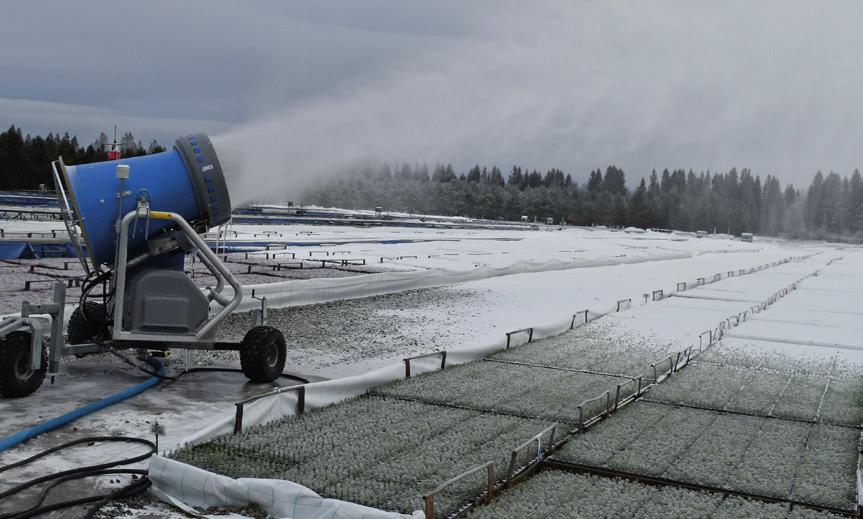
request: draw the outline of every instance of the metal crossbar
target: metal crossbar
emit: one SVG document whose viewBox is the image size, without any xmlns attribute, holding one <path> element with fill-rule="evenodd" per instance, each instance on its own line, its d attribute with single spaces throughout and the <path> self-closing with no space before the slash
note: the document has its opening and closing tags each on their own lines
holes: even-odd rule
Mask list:
<svg viewBox="0 0 863 519">
<path fill-rule="evenodd" d="M 523 472 L 527 470 L 535 464 L 540 462 L 544 459 L 545 455 L 554 445 L 554 438 L 556 430 L 559 424 L 553 423 L 512 450 L 511 454 L 509 467 L 505 481 L 505 486 L 509 486 L 513 481 L 516 472 Z M 525 466 L 517 470 L 516 464 L 519 453 L 528 447 L 535 444 L 536 446 L 536 454 Z M 542 438 L 549 432 L 548 447 L 543 448 Z"/>
<path fill-rule="evenodd" d="M 522 333 L 528 333 L 528 343 L 532 342 L 534 331 L 534 327 L 525 328 L 508 332 L 506 332 L 506 347 L 508 350 L 511 344 L 511 339 L 512 335 Z"/>
<path fill-rule="evenodd" d="M 494 463 L 490 461 L 470 469 L 457 476 L 442 483 L 436 488 L 430 492 L 424 495 L 425 507 L 425 517 L 431 519 L 435 518 L 434 511 L 434 497 L 449 486 L 462 480 L 472 475 L 485 470 L 487 474 L 487 486 L 486 490 L 481 498 L 487 503 L 493 499 L 495 490 L 495 486 Z"/>
<path fill-rule="evenodd" d="M 245 405 L 260 399 L 277 395 L 281 393 L 294 391 L 298 394 L 296 412 L 298 416 L 303 415 L 305 411 L 305 385 L 298 385 L 283 388 L 279 388 L 273 391 L 254 396 L 235 403 L 236 410 L 234 424 L 234 434 L 241 433 L 243 426 L 243 418 Z"/>
<path fill-rule="evenodd" d="M 576 318 L 580 315 L 584 314 L 584 319 L 583 324 L 587 324 L 588 322 L 588 314 L 589 310 L 586 309 L 573 314 L 571 323 L 570 330 L 573 330 L 575 328 Z"/>
<path fill-rule="evenodd" d="M 655 383 L 659 383 L 669 376 L 674 370 L 674 360 L 671 354 L 656 363 L 651 364 L 651 368 L 653 372 L 653 379 Z M 657 370 L 657 366 L 666 363 L 664 362 L 668 362 L 669 366 L 667 370 L 663 369 L 661 372 Z"/>
<path fill-rule="evenodd" d="M 441 357 L 440 369 L 443 370 L 446 365 L 446 360 L 447 354 L 446 350 L 442 350 L 444 351 L 435 352 L 404 358 L 403 359 L 405 366 L 405 378 L 411 378 L 411 361 L 418 359 L 439 356 Z"/>
</svg>

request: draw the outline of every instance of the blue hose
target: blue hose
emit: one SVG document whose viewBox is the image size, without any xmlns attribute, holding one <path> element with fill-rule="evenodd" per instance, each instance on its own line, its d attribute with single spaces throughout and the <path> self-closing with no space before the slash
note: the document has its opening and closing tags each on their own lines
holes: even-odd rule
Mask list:
<svg viewBox="0 0 863 519">
<path fill-rule="evenodd" d="M 42 434 L 74 421 L 86 415 L 105 408 L 136 395 L 157 384 L 161 380 L 158 376 L 153 376 L 145 381 L 132 387 L 128 388 L 98 401 L 91 403 L 60 416 L 43 422 L 37 425 L 0 439 L 0 452 L 4 451 Z M 149 361 L 160 375 L 164 375 L 164 365 L 160 359 L 151 357 Z"/>
</svg>

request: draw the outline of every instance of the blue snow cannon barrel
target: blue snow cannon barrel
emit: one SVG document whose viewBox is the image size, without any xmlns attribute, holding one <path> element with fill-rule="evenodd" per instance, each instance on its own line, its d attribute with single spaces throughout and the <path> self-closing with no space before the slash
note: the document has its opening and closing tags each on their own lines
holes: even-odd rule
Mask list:
<svg viewBox="0 0 863 519">
<path fill-rule="evenodd" d="M 87 252 L 94 266 L 110 263 L 115 258 L 116 236 L 115 224 L 119 213 L 123 215 L 135 209 L 139 196 L 149 197 L 151 210 L 179 213 L 200 233 L 226 222 L 231 218 L 231 203 L 222 169 L 210 139 L 205 134 L 190 134 L 176 140 L 173 149 L 157 154 L 76 166 L 66 166 L 61 174 L 64 190 L 74 218 L 81 229 Z M 171 221 L 151 220 L 146 224 L 138 222 L 133 236 L 130 229 L 129 242 L 130 257 L 147 250 L 146 241 L 170 225 Z M 129 178 L 123 182 L 122 188 L 129 196 L 118 197 L 122 183 L 117 177 L 117 164 L 129 165 Z"/>
</svg>

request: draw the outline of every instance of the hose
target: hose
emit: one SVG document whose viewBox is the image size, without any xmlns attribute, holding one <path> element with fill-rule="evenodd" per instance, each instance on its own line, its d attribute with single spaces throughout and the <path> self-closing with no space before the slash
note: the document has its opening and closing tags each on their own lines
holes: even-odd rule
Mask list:
<svg viewBox="0 0 863 519">
<path fill-rule="evenodd" d="M 33 504 L 28 508 L 9 513 L 0 513 L 0 519 L 25 519 L 52 511 L 90 503 L 97 503 L 82 517 L 89 519 L 104 505 L 114 499 L 132 496 L 146 491 L 151 484 L 145 469 L 114 469 L 113 467 L 135 463 L 148 459 L 156 452 L 156 446 L 152 442 L 139 438 L 115 436 L 102 437 L 88 437 L 74 440 L 46 450 L 18 462 L 0 467 L 0 473 L 24 466 L 50 454 L 85 443 L 102 442 L 115 442 L 138 443 L 149 447 L 149 451 L 141 455 L 116 461 L 76 468 L 42 476 L 18 485 L 0 493 L 0 504 L 6 499 L 34 486 L 49 482 L 40 492 Z M 153 373 L 121 356 L 130 365 L 153 375 L 150 379 L 125 390 L 4 438 L 0 438 L 0 452 L 94 412 L 136 395 L 155 385 L 162 379 L 174 381 L 187 374 L 198 372 L 243 372 L 235 368 L 201 367 L 187 370 L 174 377 L 164 376 L 165 365 L 158 357 L 149 358 L 149 362 L 157 370 Z M 43 505 L 51 491 L 66 482 L 83 478 L 117 474 L 126 474 L 140 477 L 129 484 L 111 492 Z M 282 373 L 281 377 L 308 382 L 305 378 Z"/>
<path fill-rule="evenodd" d="M 185 370 L 174 376 L 165 375 L 161 372 L 152 371 L 136 363 L 118 351 L 109 347 L 108 352 L 120 359 L 126 364 L 144 373 L 160 379 L 167 382 L 175 382 L 185 375 L 194 373 L 205 372 L 238 373 L 244 373 L 242 369 L 234 368 L 206 366 L 208 367 L 196 367 Z M 296 380 L 303 384 L 311 382 L 303 377 L 286 373 L 282 373 L 279 377 L 291 380 Z"/>
<path fill-rule="evenodd" d="M 111 442 L 136 443 L 147 447 L 148 451 L 140 455 L 100 464 L 85 466 L 44 475 L 20 484 L 0 493 L 0 502 L 30 488 L 45 483 L 51 483 L 41 489 L 35 501 L 28 507 L 14 512 L 0 514 L 0 519 L 24 519 L 56 510 L 89 503 L 97 503 L 83 517 L 92 518 L 99 509 L 112 499 L 131 496 L 146 491 L 151 484 L 145 469 L 117 469 L 113 467 L 136 463 L 150 458 L 156 452 L 156 446 L 148 440 L 140 438 L 113 436 L 100 437 L 96 436 L 77 439 L 46 450 L 18 462 L 0 467 L 0 473 L 25 466 L 47 455 L 82 444 L 89 444 L 97 442 Z M 131 475 L 134 479 L 131 483 L 109 493 L 89 496 L 43 505 L 45 500 L 53 489 L 68 481 L 91 477 L 123 474 Z"/>
<path fill-rule="evenodd" d="M 136 395 L 155 385 L 161 380 L 174 381 L 187 374 L 198 372 L 243 372 L 239 369 L 207 367 L 193 368 L 183 372 L 175 377 L 171 377 L 164 374 L 165 368 L 160 358 L 152 357 L 147 361 L 155 367 L 157 371 L 151 371 L 136 364 L 127 358 L 115 352 L 112 352 L 131 366 L 152 376 L 151 378 L 139 384 L 92 403 L 9 436 L 0 439 L 0 453 L 44 433 L 65 425 L 86 415 L 105 408 L 126 399 Z M 298 380 L 302 383 L 309 383 L 307 379 L 295 375 L 281 374 L 282 378 Z"/>
<path fill-rule="evenodd" d="M 160 378 L 155 376 L 134 386 L 87 405 L 14 434 L 0 439 L 0 453 L 39 435 L 62 426 L 93 412 L 100 410 L 145 391 L 159 382 Z M 160 375 L 164 375 L 164 365 L 159 358 L 151 358 L 149 362 L 155 367 Z"/>
</svg>

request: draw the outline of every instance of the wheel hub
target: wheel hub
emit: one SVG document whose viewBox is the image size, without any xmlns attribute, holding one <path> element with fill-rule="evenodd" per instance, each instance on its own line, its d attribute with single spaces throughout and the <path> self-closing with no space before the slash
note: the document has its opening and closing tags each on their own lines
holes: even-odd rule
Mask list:
<svg viewBox="0 0 863 519">
<path fill-rule="evenodd" d="M 278 362 L 279 354 L 278 347 L 272 342 L 267 345 L 266 355 L 266 359 L 267 365 L 271 367 L 275 367 Z"/>
<path fill-rule="evenodd" d="M 32 366 L 29 358 L 27 352 L 22 352 L 18 357 L 17 361 L 15 365 L 15 372 L 17 377 L 22 380 L 28 379 L 32 376 L 33 372 Z"/>
</svg>

